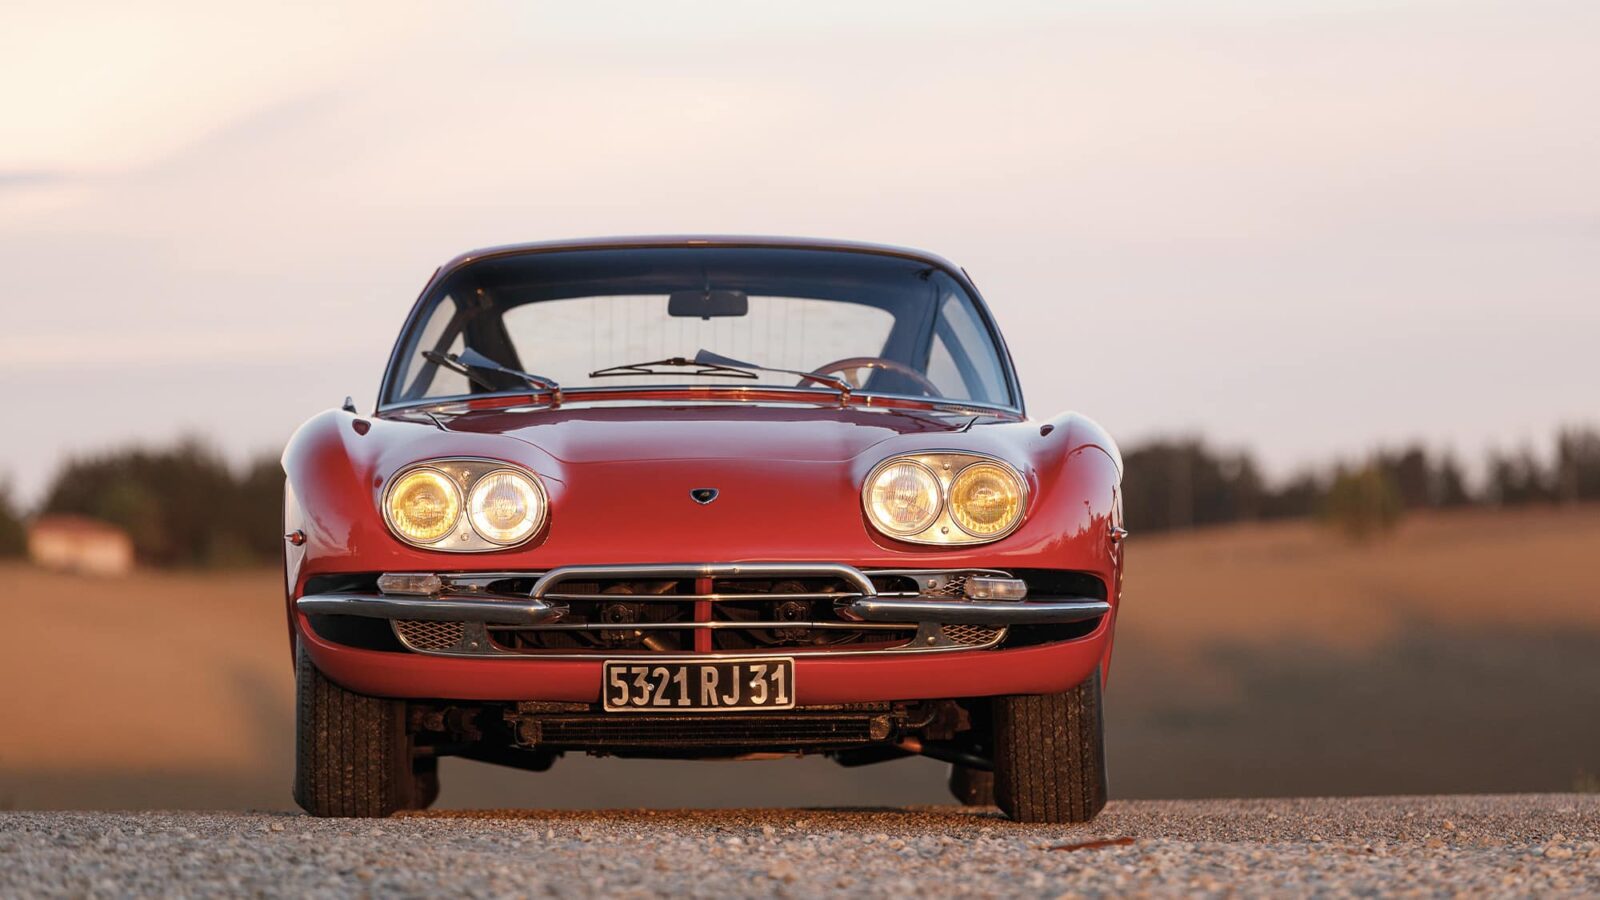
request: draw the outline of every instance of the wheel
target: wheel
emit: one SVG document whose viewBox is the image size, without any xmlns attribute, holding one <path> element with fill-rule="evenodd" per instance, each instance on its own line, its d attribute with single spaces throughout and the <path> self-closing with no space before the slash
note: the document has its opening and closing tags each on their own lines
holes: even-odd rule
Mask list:
<svg viewBox="0 0 1600 900">
<path fill-rule="evenodd" d="M 413 767 L 411 741 L 406 732 L 406 703 L 352 693 L 328 680 L 313 664 L 303 648 L 296 649 L 297 708 L 297 747 L 294 798 L 306 812 L 319 817 L 382 817 L 417 805 L 418 793 L 420 777 Z"/>
<path fill-rule="evenodd" d="M 1012 819 L 1022 822 L 1049 823 L 1078 823 L 1090 821 L 1105 805 L 1107 794 L 1100 678 L 1098 673 L 1071 690 L 1057 694 L 998 697 L 994 702 L 995 763 L 994 786 L 996 804 Z"/>
<path fill-rule="evenodd" d="M 995 806 L 994 776 L 991 772 L 955 764 L 951 768 L 948 785 L 951 793 L 963 806 L 977 807 Z"/>
</svg>

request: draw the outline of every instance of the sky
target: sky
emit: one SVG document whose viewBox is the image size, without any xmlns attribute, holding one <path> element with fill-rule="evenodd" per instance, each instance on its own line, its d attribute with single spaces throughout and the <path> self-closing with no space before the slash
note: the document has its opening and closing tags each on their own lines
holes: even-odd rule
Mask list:
<svg viewBox="0 0 1600 900">
<path fill-rule="evenodd" d="M 0 389 L 7 415 L 0 470 L 25 502 L 38 497 L 65 456 L 200 434 L 235 458 L 278 450 L 301 421 L 349 396 L 370 409 L 388 350 L 418 290 L 436 266 L 466 248 L 570 236 L 708 232 L 836 237 L 922 247 L 967 267 L 1007 335 L 1033 417 L 1078 409 L 1128 443 L 1183 433 L 1254 451 L 1273 474 L 1414 440 L 1474 458 L 1491 448 L 1545 445 L 1558 425 L 1600 421 L 1600 5 L 1591 1 L 1259 0 L 1002 3 L 365 4 L 65 3 L 10 0 L 0 16 Z"/>
</svg>

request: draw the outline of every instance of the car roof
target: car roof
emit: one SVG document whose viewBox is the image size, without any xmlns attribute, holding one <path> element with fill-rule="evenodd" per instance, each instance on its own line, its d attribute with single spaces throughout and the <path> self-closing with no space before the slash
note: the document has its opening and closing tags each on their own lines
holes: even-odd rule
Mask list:
<svg viewBox="0 0 1600 900">
<path fill-rule="evenodd" d="M 643 235 L 569 239 L 513 244 L 481 248 L 458 255 L 441 267 L 436 275 L 443 275 L 471 262 L 490 257 L 569 250 L 700 247 L 741 248 L 782 248 L 843 251 L 894 256 L 922 261 L 964 276 L 964 270 L 938 255 L 916 249 L 873 243 L 831 239 L 773 236 L 702 235 Z"/>
</svg>

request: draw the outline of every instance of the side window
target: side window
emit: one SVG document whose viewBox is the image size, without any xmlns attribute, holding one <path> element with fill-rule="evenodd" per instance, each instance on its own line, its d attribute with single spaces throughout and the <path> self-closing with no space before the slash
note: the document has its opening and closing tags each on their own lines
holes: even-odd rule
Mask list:
<svg viewBox="0 0 1600 900">
<path fill-rule="evenodd" d="M 958 399 L 971 399 L 967 394 L 961 374 L 942 336 L 936 333 L 934 337 L 926 373 L 929 378 L 946 396 Z"/>
<path fill-rule="evenodd" d="M 941 302 L 935 324 L 933 341 L 926 374 L 946 397 L 998 404 L 1010 403 L 1009 392 L 993 339 L 972 305 L 961 295 L 948 294 Z"/>
</svg>

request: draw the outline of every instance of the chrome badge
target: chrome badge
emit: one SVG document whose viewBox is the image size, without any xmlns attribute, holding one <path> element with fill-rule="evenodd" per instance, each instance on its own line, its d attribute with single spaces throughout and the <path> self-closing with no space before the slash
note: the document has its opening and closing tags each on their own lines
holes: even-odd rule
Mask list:
<svg viewBox="0 0 1600 900">
<path fill-rule="evenodd" d="M 717 498 L 719 494 L 718 489 L 712 488 L 696 488 L 690 490 L 690 497 L 697 503 L 703 505 L 709 504 Z"/>
</svg>

